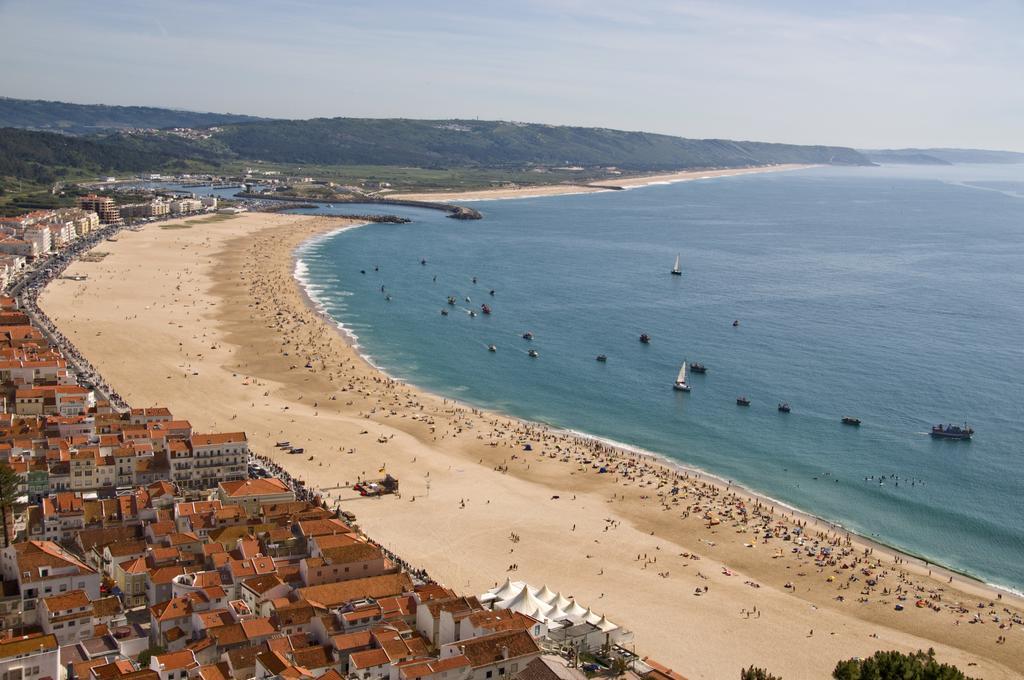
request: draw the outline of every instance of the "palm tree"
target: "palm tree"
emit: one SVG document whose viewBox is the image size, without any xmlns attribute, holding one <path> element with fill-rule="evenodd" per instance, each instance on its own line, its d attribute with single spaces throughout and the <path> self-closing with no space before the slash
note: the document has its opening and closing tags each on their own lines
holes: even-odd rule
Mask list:
<svg viewBox="0 0 1024 680">
<path fill-rule="evenodd" d="M 4 547 L 10 545 L 11 541 L 8 517 L 14 503 L 19 495 L 21 479 L 7 463 L 0 463 L 0 519 L 2 523 L 3 541 Z"/>
</svg>

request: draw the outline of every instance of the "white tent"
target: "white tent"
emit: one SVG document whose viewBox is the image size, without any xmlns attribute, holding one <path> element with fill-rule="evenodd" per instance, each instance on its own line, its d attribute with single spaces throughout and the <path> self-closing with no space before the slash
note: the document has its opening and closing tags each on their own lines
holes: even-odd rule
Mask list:
<svg viewBox="0 0 1024 680">
<path fill-rule="evenodd" d="M 548 624 L 568 620 L 574 624 L 585 623 L 593 625 L 605 633 L 622 632 L 621 628 L 603 616 L 583 607 L 574 599 L 566 598 L 559 592 L 554 592 L 545 585 L 538 589 L 523 581 L 513 581 L 508 577 L 504 584 L 490 590 L 479 598 L 483 602 L 489 602 L 494 610 L 509 610 L 521 613 Z"/>
<path fill-rule="evenodd" d="M 551 604 L 564 612 L 566 612 L 572 603 L 569 599 L 565 598 L 560 592 L 556 594 L 554 599 L 550 601 L 550 605 Z"/>
<path fill-rule="evenodd" d="M 529 588 L 523 587 L 515 597 L 496 603 L 495 607 L 499 609 L 508 609 L 536 617 L 533 612 L 541 612 L 540 620 L 545 620 L 547 612 L 553 609 L 551 606 L 539 599 L 531 593 Z"/>
<path fill-rule="evenodd" d="M 481 599 L 502 601 L 511 599 L 518 595 L 524 588 L 526 584 L 522 582 L 512 582 L 509 577 L 504 584 L 489 591 Z"/>
<path fill-rule="evenodd" d="M 557 596 L 555 592 L 550 590 L 545 584 L 542 588 L 535 593 L 535 597 L 546 603 L 551 604 Z"/>
<path fill-rule="evenodd" d="M 583 620 L 588 610 L 585 609 L 574 600 L 572 600 L 569 607 L 564 608 L 567 617 L 575 623 L 577 623 Z"/>
</svg>

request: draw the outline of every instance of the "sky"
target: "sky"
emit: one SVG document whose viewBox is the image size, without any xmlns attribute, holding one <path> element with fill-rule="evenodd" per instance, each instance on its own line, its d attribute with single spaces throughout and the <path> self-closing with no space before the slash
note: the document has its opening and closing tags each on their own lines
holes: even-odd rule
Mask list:
<svg viewBox="0 0 1024 680">
<path fill-rule="evenodd" d="M 1024 0 L 991 0 L 896 2 L 814 0 L 625 0 L 431 1 L 347 2 L 343 0 L 214 1 L 178 0 L 0 0 L 4 43 L 0 51 L 0 96 L 77 102 L 152 106 L 293 118 L 332 117 L 482 118 L 640 130 L 692 137 L 842 145 L 864 148 L 957 146 L 1024 151 Z"/>
</svg>

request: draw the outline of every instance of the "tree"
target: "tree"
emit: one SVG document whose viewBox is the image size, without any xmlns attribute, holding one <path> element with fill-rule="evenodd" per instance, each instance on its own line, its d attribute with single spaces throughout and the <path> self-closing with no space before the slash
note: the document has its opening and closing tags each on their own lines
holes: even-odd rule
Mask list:
<svg viewBox="0 0 1024 680">
<path fill-rule="evenodd" d="M 740 680 L 781 680 L 781 678 L 770 673 L 765 669 L 752 666 L 741 671 Z"/>
<path fill-rule="evenodd" d="M 920 651 L 905 654 L 897 651 L 878 651 L 870 658 L 861 660 L 855 659 L 839 662 L 833 673 L 835 680 L 972 680 L 956 667 L 948 664 L 939 664 L 934 657 L 934 649 L 929 649 L 927 653 Z"/>
<path fill-rule="evenodd" d="M 11 541 L 10 530 L 8 519 L 9 515 L 12 511 L 12 507 L 18 496 L 21 479 L 7 463 L 1 463 L 0 468 L 0 520 L 3 526 L 2 531 L 4 546 L 10 545 Z"/>
<path fill-rule="evenodd" d="M 165 649 L 159 646 L 151 646 L 151 647 L 143 651 L 138 655 L 139 667 L 144 668 L 148 667 L 153 656 L 158 656 L 165 653 Z"/>
</svg>

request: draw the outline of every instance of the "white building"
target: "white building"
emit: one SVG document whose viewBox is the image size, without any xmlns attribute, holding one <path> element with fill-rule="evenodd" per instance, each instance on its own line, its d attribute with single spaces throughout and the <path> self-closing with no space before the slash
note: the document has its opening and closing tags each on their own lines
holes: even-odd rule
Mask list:
<svg viewBox="0 0 1024 680">
<path fill-rule="evenodd" d="M 29 541 L 10 545 L 2 551 L 2 571 L 4 580 L 17 581 L 21 595 L 23 618 L 26 626 L 38 623 L 38 599 L 57 594 L 66 593 L 76 589 L 84 590 L 92 600 L 99 599 L 100 576 L 98 572 L 55 543 L 48 541 Z"/>
<path fill-rule="evenodd" d="M 49 678 L 56 680 L 63 677 L 59 651 L 59 644 L 55 636 L 37 633 L 27 636 L 19 636 L 0 641 L 0 677 L 9 679 L 34 680 Z"/>
</svg>

